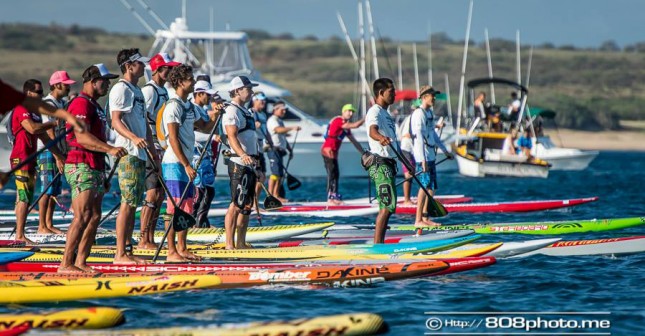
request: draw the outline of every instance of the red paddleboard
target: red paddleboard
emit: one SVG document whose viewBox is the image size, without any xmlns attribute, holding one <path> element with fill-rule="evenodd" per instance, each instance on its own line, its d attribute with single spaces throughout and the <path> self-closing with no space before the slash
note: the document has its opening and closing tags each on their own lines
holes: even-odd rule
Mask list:
<svg viewBox="0 0 645 336">
<path fill-rule="evenodd" d="M 0 247 L 24 247 L 26 244 L 26 242 L 17 240 L 0 240 Z"/>
<path fill-rule="evenodd" d="M 488 256 L 489 257 L 472 257 L 462 258 L 440 259 L 449 264 L 449 268 L 439 272 L 432 274 L 431 276 L 443 275 L 460 272 L 481 268 L 486 267 L 492 265 L 496 263 L 496 258 Z"/>
<path fill-rule="evenodd" d="M 588 198 L 571 199 L 559 200 L 546 200 L 526 201 L 487 203 L 446 204 L 445 207 L 449 213 L 462 212 L 472 213 L 493 212 L 524 212 L 539 211 L 555 209 L 569 207 L 596 201 L 599 197 L 592 197 Z M 416 206 L 409 206 L 397 205 L 396 214 L 416 214 Z"/>
</svg>

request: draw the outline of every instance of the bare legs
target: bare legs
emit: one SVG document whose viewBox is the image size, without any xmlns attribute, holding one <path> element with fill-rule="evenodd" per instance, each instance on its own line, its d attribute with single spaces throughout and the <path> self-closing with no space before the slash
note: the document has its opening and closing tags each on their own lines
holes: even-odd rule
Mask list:
<svg viewBox="0 0 645 336">
<path fill-rule="evenodd" d="M 99 194 L 93 190 L 86 190 L 77 195 L 72 201 L 72 208 L 74 211 L 74 217 L 67 232 L 67 236 L 63 258 L 58 270 L 59 273 L 70 273 L 91 271 L 86 262 L 87 257 L 90 253 L 91 247 L 94 242 L 96 231 L 100 218 L 103 195 Z M 78 255 L 75 253 L 78 247 Z"/>
<path fill-rule="evenodd" d="M 149 189 L 146 193 L 145 204 L 142 208 L 140 218 L 140 222 L 141 228 L 138 246 L 141 249 L 156 249 L 157 247 L 154 241 L 154 234 L 160 211 L 160 208 L 163 203 L 164 196 L 163 189 L 158 188 L 156 189 Z M 155 208 L 148 206 L 148 204 L 154 205 Z"/>
<path fill-rule="evenodd" d="M 385 233 L 386 235 L 387 226 L 391 213 L 386 209 L 380 209 L 376 219 L 376 223 L 374 239 L 374 244 L 379 244 L 384 243 Z"/>
</svg>

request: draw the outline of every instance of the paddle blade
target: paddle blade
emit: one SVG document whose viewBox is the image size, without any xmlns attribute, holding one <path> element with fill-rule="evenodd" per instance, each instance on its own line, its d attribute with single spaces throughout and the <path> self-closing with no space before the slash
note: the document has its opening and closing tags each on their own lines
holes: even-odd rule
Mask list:
<svg viewBox="0 0 645 336">
<path fill-rule="evenodd" d="M 172 225 L 175 232 L 178 232 L 186 230 L 191 227 L 192 227 L 197 223 L 194 217 L 184 211 L 180 209 L 176 208 L 172 220 Z"/>
<path fill-rule="evenodd" d="M 287 186 L 289 190 L 293 190 L 297 189 L 301 186 L 301 182 L 296 178 L 291 175 L 287 175 Z"/>
<path fill-rule="evenodd" d="M 439 202 L 434 199 L 433 197 L 429 197 L 428 199 L 426 211 L 430 217 L 443 217 L 447 215 L 448 213 L 447 209 Z"/>
<path fill-rule="evenodd" d="M 283 206 L 281 202 L 276 198 L 270 195 L 265 198 L 265 199 L 263 204 L 266 211 L 267 210 L 277 210 L 282 208 Z"/>
</svg>

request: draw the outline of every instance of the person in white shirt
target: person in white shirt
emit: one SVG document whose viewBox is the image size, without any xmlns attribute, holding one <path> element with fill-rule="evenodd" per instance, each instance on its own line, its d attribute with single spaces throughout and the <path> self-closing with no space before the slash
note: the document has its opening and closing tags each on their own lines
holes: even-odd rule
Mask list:
<svg viewBox="0 0 645 336">
<path fill-rule="evenodd" d="M 435 125 L 433 112 L 432 108 L 435 100 L 435 96 L 440 93 L 430 86 L 425 86 L 421 88 L 419 96 L 421 103 L 420 107 L 413 112 L 411 116 L 411 128 L 410 132 L 413 140 L 413 153 L 416 164 L 416 171 L 420 172 L 418 178 L 422 185 L 421 187 L 426 189 L 430 195 L 434 195 L 434 192 L 437 188 L 437 179 L 435 163 L 436 153 L 436 147 L 438 147 L 445 153 L 448 158 L 453 159 L 453 154 L 449 152 L 441 140 L 435 129 L 435 126 L 443 127 L 443 124 L 439 125 Z M 425 192 L 421 188 L 418 193 L 415 227 L 434 226 L 439 225 L 429 219 L 428 214 L 423 213 L 426 208 L 428 200 Z"/>
<path fill-rule="evenodd" d="M 179 208 L 189 214 L 193 213 L 195 188 L 193 182 L 197 175 L 196 169 L 191 165 L 195 144 L 195 128 L 210 133 L 215 124 L 215 116 L 211 115 L 209 119 L 205 120 L 197 116 L 195 105 L 188 100 L 189 94 L 193 92 L 195 84 L 192 67 L 183 64 L 173 67 L 169 75 L 168 80 L 176 93 L 176 97 L 170 98 L 163 111 L 162 118 L 162 130 L 167 140 L 168 146 L 163 156 L 162 163 L 162 176 L 169 189 L 165 222 L 166 228 L 171 225 L 170 220 L 175 211 L 171 197 Z M 177 233 L 177 241 L 175 245 L 175 231 L 171 226 L 168 237 L 168 261 L 185 262 L 189 260 L 199 260 L 197 256 L 188 251 L 186 241 L 188 229 Z"/>
<path fill-rule="evenodd" d="M 511 98 L 512 100 L 507 109 L 508 117 L 513 125 L 517 123 L 517 119 L 518 119 L 521 106 L 521 102 L 518 97 L 517 92 L 513 91 L 511 94 Z"/>
<path fill-rule="evenodd" d="M 375 157 L 373 164 L 367 168 L 376 188 L 379 205 L 379 212 L 376 219 L 376 225 L 374 237 L 374 243 L 383 243 L 389 218 L 396 211 L 397 197 L 395 182 L 396 168 L 396 155 L 390 147 L 391 143 L 398 150 L 399 145 L 396 139 L 396 132 L 394 120 L 386 109 L 395 101 L 395 89 L 393 81 L 388 78 L 379 78 L 373 84 L 373 91 L 376 103 L 368 110 L 365 120 L 370 151 Z"/>
<path fill-rule="evenodd" d="M 120 159 L 117 169 L 121 199 L 121 204 L 116 221 L 117 243 L 117 249 L 114 259 L 114 264 L 127 264 L 144 263 L 143 260 L 132 255 L 132 246 L 131 242 L 134 225 L 136 208 L 141 204 L 144 191 L 146 159 L 145 147 L 149 148 L 152 153 L 157 153 L 152 141 L 151 132 L 147 124 L 146 117 L 145 99 L 137 83 L 144 73 L 146 63 L 149 59 L 142 56 L 137 48 L 120 50 L 116 59 L 124 76 L 111 89 L 109 95 L 109 113 L 111 113 L 111 126 L 116 132 L 115 147 L 123 147 L 128 151 L 128 155 Z"/>
<path fill-rule="evenodd" d="M 53 226 L 53 215 L 56 205 L 56 197 L 61 194 L 63 174 L 53 181 L 59 171 L 56 165 L 55 159 L 51 151 L 47 150 L 40 154 L 37 159 L 37 164 L 41 186 L 41 192 L 43 195 L 38 203 L 39 211 L 39 219 L 38 234 L 62 234 L 63 232 Z M 69 93 L 71 84 L 77 83 L 70 78 L 67 72 L 61 70 L 53 73 L 50 78 L 49 82 L 51 93 L 42 99 L 45 102 L 59 109 L 65 109 L 65 103 L 64 99 Z M 58 121 L 57 127 L 47 130 L 47 133 L 52 139 L 61 134 L 65 131 L 64 122 Z M 57 146 L 60 151 L 64 154 L 68 153 L 66 141 L 60 141 Z M 45 115 L 41 115 L 43 124 L 50 121 L 55 121 L 55 118 Z M 44 148 L 44 144 L 38 139 L 38 149 Z M 53 184 L 46 190 L 42 189 L 51 182 Z"/>
<path fill-rule="evenodd" d="M 293 152 L 286 138 L 286 134 L 292 131 L 299 131 L 302 127 L 296 126 L 285 127 L 284 123 L 282 119 L 287 112 L 287 108 L 284 102 L 278 100 L 273 107 L 273 115 L 267 120 L 267 128 L 269 132 L 272 144 L 271 148 L 268 153 L 270 165 L 271 175 L 269 179 L 269 185 L 268 189 L 271 194 L 277 196 L 279 193 L 279 188 L 282 182 L 285 172 L 283 159 L 288 153 L 291 158 L 293 156 Z M 287 200 L 279 198 L 282 203 Z"/>
<path fill-rule="evenodd" d="M 161 163 L 161 157 L 163 154 L 163 149 L 157 140 L 156 131 L 156 126 L 157 115 L 162 106 L 168 101 L 169 97 L 167 90 L 165 86 L 170 69 L 182 63 L 172 61 L 167 53 L 159 53 L 152 57 L 149 62 L 152 72 L 152 78 L 149 82 L 145 84 L 141 90 L 145 100 L 146 114 L 146 118 L 151 131 L 153 140 L 158 156 L 154 158 L 158 167 Z M 143 249 L 156 249 L 157 246 L 154 241 L 154 234 L 156 225 L 164 198 L 164 192 L 157 176 L 150 161 L 146 161 L 146 177 L 144 185 L 146 194 L 140 217 L 141 232 L 138 244 L 138 248 Z"/>
<path fill-rule="evenodd" d="M 252 98 L 253 88 L 259 84 L 252 83 L 246 76 L 239 76 L 232 79 L 229 88 L 229 94 L 231 98 L 231 104 L 225 108 L 225 113 L 222 120 L 224 131 L 231 149 L 231 157 L 228 164 L 228 170 L 230 181 L 231 202 L 225 217 L 226 249 L 246 248 L 246 233 L 250 215 L 254 202 L 257 177 L 256 167 L 258 154 L 257 137 L 255 130 L 255 120 L 253 114 L 243 106 Z M 237 241 L 234 242 L 235 231 L 237 231 Z"/>
<path fill-rule="evenodd" d="M 267 98 L 263 92 L 255 92 L 252 98 L 252 106 L 250 110 L 253 114 L 255 119 L 256 132 L 258 139 L 258 146 L 259 150 L 258 157 L 258 179 L 256 184 L 255 197 L 256 204 L 262 188 L 261 184 L 265 183 L 267 170 L 266 159 L 264 153 L 270 146 L 270 138 L 267 140 L 268 131 L 266 126 L 268 118 L 267 111 L 266 112 Z"/>
<path fill-rule="evenodd" d="M 410 126 L 411 114 L 404 118 L 399 128 L 401 148 L 402 155 L 411 163 L 413 167 L 415 163 L 413 153 L 412 155 L 413 148 L 413 144 L 410 132 Z M 417 173 L 414 171 L 408 171 L 407 167 L 404 164 L 402 168 L 405 180 L 403 183 L 403 194 L 404 198 L 403 205 L 412 205 L 416 204 L 411 200 L 411 190 L 412 182 L 411 184 L 412 175 Z M 411 106 L 413 112 L 420 104 L 420 100 L 417 99 L 412 102 Z"/>
</svg>

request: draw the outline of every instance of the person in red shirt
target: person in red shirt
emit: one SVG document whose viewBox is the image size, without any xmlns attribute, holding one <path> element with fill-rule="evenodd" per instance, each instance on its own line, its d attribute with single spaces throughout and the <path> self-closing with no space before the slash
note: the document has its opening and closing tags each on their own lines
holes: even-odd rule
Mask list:
<svg viewBox="0 0 645 336">
<path fill-rule="evenodd" d="M 67 141 L 70 148 L 64 168 L 66 177 L 71 188 L 74 217 L 68 231 L 63 259 L 58 269 L 58 273 L 95 272 L 86 263 L 95 237 L 101 215 L 102 202 L 105 191 L 104 187 L 105 171 L 105 153 L 120 158 L 128 154 L 124 147 L 114 147 L 106 143 L 107 139 L 107 124 L 105 112 L 95 100 L 107 94 L 111 79 L 119 78 L 117 75 L 110 74 L 103 64 L 96 64 L 87 68 L 82 74 L 83 82 L 82 92 L 72 101 L 68 107 L 69 112 L 87 125 L 87 132 L 82 133 L 75 130 L 67 135 Z"/>
<path fill-rule="evenodd" d="M 18 105 L 13 111 L 11 117 L 11 132 L 13 139 L 13 147 L 10 157 L 11 168 L 16 168 L 20 163 L 24 161 L 37 150 L 37 140 L 40 138 L 44 143 L 52 140 L 46 132 L 56 126 L 57 122 L 51 122 L 43 123 L 40 114 L 29 112 L 24 106 Z M 27 212 L 29 206 L 33 200 L 36 175 L 36 163 L 32 160 L 15 172 L 17 193 L 16 200 L 16 240 L 24 241 L 30 244 L 34 244 L 31 240 L 27 239 L 24 233 L 24 227 L 26 222 Z M 38 99 L 42 99 L 43 92 L 42 83 L 34 79 L 28 79 L 23 86 L 23 93 L 28 97 L 33 97 Z M 56 148 L 52 146 L 51 151 L 55 158 L 57 166 L 62 170 L 64 158 L 60 151 Z"/>
<path fill-rule="evenodd" d="M 58 109 L 44 102 L 38 97 L 34 97 L 28 96 L 23 93 L 16 90 L 12 87 L 6 84 L 0 80 L 0 115 L 3 116 L 9 111 L 19 104 L 20 104 L 30 112 L 49 115 L 65 121 L 70 125 L 73 125 L 76 130 L 80 132 L 84 132 L 84 125 L 69 113 L 62 109 Z M 8 180 L 11 174 L 6 172 L 0 172 L 0 189 L 2 189 Z"/>
<path fill-rule="evenodd" d="M 325 135 L 325 141 L 322 146 L 321 151 L 328 177 L 327 189 L 328 195 L 328 203 L 331 205 L 338 205 L 343 204 L 342 197 L 338 192 L 339 173 L 338 162 L 338 152 L 345 136 L 353 138 L 351 130 L 359 127 L 364 123 L 364 119 L 354 122 L 349 121 L 356 110 L 352 104 L 347 104 L 342 107 L 341 115 L 333 118 L 328 125 Z"/>
</svg>

